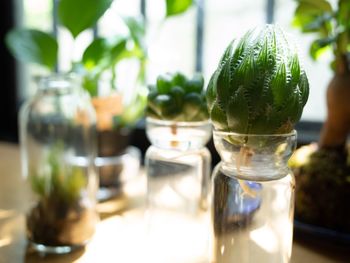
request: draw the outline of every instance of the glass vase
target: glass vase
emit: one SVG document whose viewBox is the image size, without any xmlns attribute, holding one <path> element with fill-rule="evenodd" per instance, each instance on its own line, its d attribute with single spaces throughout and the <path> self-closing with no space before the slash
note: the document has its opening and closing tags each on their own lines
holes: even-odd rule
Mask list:
<svg viewBox="0 0 350 263">
<path fill-rule="evenodd" d="M 127 197 L 126 189 L 128 184 L 130 184 L 138 178 L 141 161 L 141 153 L 139 149 L 130 145 L 130 138 L 132 135 L 132 128 L 119 125 L 116 121 L 122 114 L 124 109 L 123 100 L 123 96 L 119 93 L 115 91 L 106 96 L 97 96 L 92 98 L 92 103 L 96 111 L 97 123 L 97 156 L 95 162 L 99 178 L 99 188 L 97 196 L 99 201 L 103 202 L 114 198 Z M 103 79 L 99 84 L 98 89 L 102 91 L 107 90 L 111 87 L 110 81 Z"/>
<path fill-rule="evenodd" d="M 249 135 L 214 131 L 214 140 L 215 146 L 221 158 L 221 162 L 215 167 L 212 178 L 211 205 L 211 253 L 211 262 L 222 263 L 234 262 L 249 263 L 253 262 L 268 263 L 286 263 L 290 261 L 292 245 L 295 179 L 286 163 L 294 151 L 296 142 L 296 132 L 279 135 Z"/>
<path fill-rule="evenodd" d="M 96 196 L 98 184 L 94 166 L 94 159 L 96 155 L 96 136 L 95 113 L 88 96 L 81 88 L 78 78 L 72 75 L 52 75 L 38 81 L 38 89 L 34 97 L 28 100 L 22 107 L 20 113 L 20 136 L 22 167 L 22 173 L 28 184 L 30 191 L 30 203 L 26 218 L 27 237 L 31 245 L 38 251 L 53 253 L 66 253 L 85 244 L 93 235 L 98 218 L 96 210 Z"/>
<path fill-rule="evenodd" d="M 207 225 L 206 214 L 208 214 L 207 195 L 209 191 L 210 171 L 211 155 L 205 146 L 211 136 L 211 124 L 207 122 L 178 122 L 164 121 L 147 118 L 146 123 L 146 129 L 147 135 L 152 145 L 146 152 L 145 163 L 147 174 L 148 227 L 149 262 L 207 262 L 208 240 L 206 233 Z"/>
</svg>

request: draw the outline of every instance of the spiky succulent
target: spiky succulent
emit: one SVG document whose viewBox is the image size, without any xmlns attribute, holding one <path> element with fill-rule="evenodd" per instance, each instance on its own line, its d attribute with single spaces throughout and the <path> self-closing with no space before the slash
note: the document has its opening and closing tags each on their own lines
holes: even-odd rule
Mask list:
<svg viewBox="0 0 350 263">
<path fill-rule="evenodd" d="M 159 76 L 155 86 L 151 86 L 147 102 L 147 116 L 158 119 L 186 122 L 203 121 L 208 119 L 207 105 L 203 88 L 204 84 L 204 80 L 201 74 L 195 74 L 192 79 L 186 78 L 183 74 L 179 73 L 172 74 L 168 73 L 167 74 Z"/>
<path fill-rule="evenodd" d="M 218 67 L 211 78 L 207 90 L 207 97 L 209 113 L 214 126 L 217 130 L 248 134 L 266 134 L 289 133 L 293 128 L 295 123 L 300 119 L 303 108 L 308 98 L 309 86 L 307 77 L 300 64 L 295 45 L 287 39 L 284 33 L 279 27 L 272 25 L 267 25 L 260 30 L 256 29 L 248 32 L 239 40 L 232 41 L 222 57 Z"/>
</svg>

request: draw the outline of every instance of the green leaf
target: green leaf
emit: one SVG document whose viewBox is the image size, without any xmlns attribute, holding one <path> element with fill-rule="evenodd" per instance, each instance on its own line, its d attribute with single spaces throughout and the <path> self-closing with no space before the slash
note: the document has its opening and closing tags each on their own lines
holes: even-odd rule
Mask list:
<svg viewBox="0 0 350 263">
<path fill-rule="evenodd" d="M 154 102 L 160 110 L 162 118 L 165 119 L 169 119 L 169 120 L 173 119 L 177 116 L 180 111 L 181 110 L 177 107 L 175 99 L 169 95 L 162 94 L 157 96 Z"/>
<path fill-rule="evenodd" d="M 333 18 L 333 17 L 331 14 L 327 13 L 317 17 L 310 22 L 304 25 L 303 28 L 304 32 L 316 32 L 320 31 L 324 33 L 326 35 L 331 31 L 331 27 L 332 28 L 330 23 Z"/>
<path fill-rule="evenodd" d="M 296 52 L 292 57 L 293 58 L 289 61 L 288 65 L 290 69 L 292 80 L 291 78 L 291 82 L 292 86 L 297 85 L 300 79 L 300 76 L 301 70 L 298 55 Z"/>
<path fill-rule="evenodd" d="M 332 12 L 332 7 L 330 3 L 326 0 L 297 0 L 298 4 L 298 6 L 297 11 L 298 9 L 300 13 L 309 14 L 313 14 L 316 12 L 321 12 L 319 11 L 328 12 Z"/>
<path fill-rule="evenodd" d="M 284 63 L 280 63 L 275 73 L 272 75 L 270 85 L 271 90 L 274 97 L 274 104 L 278 106 L 284 105 L 283 104 L 283 103 L 288 96 L 288 91 L 286 87 L 287 80 L 287 76 L 286 67 Z"/>
<path fill-rule="evenodd" d="M 204 79 L 202 75 L 203 74 L 197 73 L 192 77 L 194 78 L 187 80 L 185 84 L 185 88 L 187 92 L 192 92 L 201 93 L 203 90 L 204 83 Z"/>
<path fill-rule="evenodd" d="M 172 82 L 172 75 L 168 73 L 166 73 L 166 74 L 158 76 L 157 81 L 157 86 L 156 84 L 159 94 L 167 94 L 169 92 L 173 85 Z"/>
<path fill-rule="evenodd" d="M 338 2 L 338 6 L 337 19 L 338 23 L 346 28 L 350 29 L 350 1 L 346 0 L 339 0 Z"/>
<path fill-rule="evenodd" d="M 184 98 L 184 103 L 183 112 L 186 117 L 189 121 L 195 117 L 199 112 L 201 108 L 202 99 L 200 95 L 199 94 L 194 92 L 189 92 L 191 93 L 186 94 Z"/>
<path fill-rule="evenodd" d="M 54 37 L 46 33 L 37 30 L 29 29 L 16 29 L 9 32 L 6 37 L 6 44 L 9 49 L 16 59 L 25 62 L 29 62 L 36 63 L 43 66 L 53 69 L 57 61 L 58 46 L 57 42 Z"/>
<path fill-rule="evenodd" d="M 301 100 L 303 104 L 302 103 L 303 107 L 306 103 L 308 99 L 309 95 L 309 82 L 306 73 L 303 71 L 302 71 L 300 76 L 299 85 L 298 83 L 299 90 L 301 94 Z"/>
<path fill-rule="evenodd" d="M 230 82 L 230 68 L 226 66 L 216 73 L 215 72 L 216 76 L 213 78 L 216 79 L 216 86 L 215 90 L 219 96 L 217 96 L 216 101 L 221 105 L 226 105 L 226 104 L 230 98 L 231 92 L 231 88 L 233 87 L 229 86 L 227 87 L 225 84 Z M 240 86 L 238 85 L 234 87 L 236 89 Z"/>
<path fill-rule="evenodd" d="M 192 5 L 193 1 L 194 0 L 166 0 L 166 17 L 168 17 L 180 14 L 184 12 Z"/>
<path fill-rule="evenodd" d="M 89 93 L 91 97 L 97 96 L 98 94 L 98 78 L 94 76 L 91 76 L 88 74 L 84 76 L 82 84 L 85 90 Z"/>
<path fill-rule="evenodd" d="M 94 70 L 96 74 L 107 68 L 111 67 L 125 56 L 127 40 L 121 37 L 115 37 L 113 38 L 97 38 L 88 46 L 83 54 L 83 58 L 82 59 L 84 67 L 89 71 Z"/>
<path fill-rule="evenodd" d="M 216 88 L 213 83 L 217 81 L 213 79 L 216 79 L 216 70 L 213 75 L 211 77 L 208 84 L 206 91 L 206 96 L 207 106 L 210 112 L 212 110 L 212 106 L 213 107 L 216 100 Z"/>
<path fill-rule="evenodd" d="M 175 86 L 171 88 L 169 93 L 175 100 L 178 106 L 178 107 L 182 107 L 183 101 L 184 95 L 185 97 L 185 92 L 183 88 L 178 86 Z"/>
<path fill-rule="evenodd" d="M 337 35 L 337 40 L 336 38 L 337 44 L 337 52 L 341 53 L 346 55 L 347 51 L 347 47 L 349 43 L 350 39 L 350 32 L 344 31 L 345 32 L 339 32 Z M 350 31 L 350 29 L 348 30 L 349 31 Z"/>
<path fill-rule="evenodd" d="M 211 114 L 211 120 L 215 127 L 217 127 L 218 130 L 228 130 L 228 127 L 226 114 L 224 110 L 216 103 L 215 102 L 210 110 Z"/>
<path fill-rule="evenodd" d="M 83 31 L 95 25 L 99 19 L 106 11 L 110 6 L 113 0 L 60 0 L 58 8 L 58 15 L 61 23 L 70 31 L 74 38 L 75 38 Z"/>
<path fill-rule="evenodd" d="M 128 28 L 130 36 L 133 40 L 135 44 L 145 50 L 145 24 L 144 20 L 140 17 L 137 18 L 133 17 L 124 17 L 123 20 L 124 22 Z"/>
<path fill-rule="evenodd" d="M 134 55 L 134 53 L 127 50 L 127 40 L 125 39 L 118 39 L 120 40 L 116 41 L 112 47 L 111 52 L 111 57 L 110 59 L 115 63 L 124 58 L 128 58 L 129 57 L 128 54 L 130 54 Z"/>
<path fill-rule="evenodd" d="M 225 116 L 226 115 L 228 127 L 231 129 L 235 129 L 241 133 L 245 134 L 249 133 L 249 112 L 248 101 L 244 93 L 244 88 L 240 87 L 237 91 L 234 97 L 233 95 L 228 102 L 224 112 Z"/>
<path fill-rule="evenodd" d="M 93 68 L 100 63 L 101 60 L 107 57 L 109 52 L 110 52 L 111 47 L 108 43 L 107 39 L 103 38 L 97 38 L 87 47 L 83 54 L 83 56 L 82 60 L 85 67 L 88 70 Z"/>
<path fill-rule="evenodd" d="M 313 59 L 316 60 L 323 54 L 327 51 L 330 50 L 331 46 L 330 46 L 333 42 L 334 44 L 335 38 L 333 37 L 328 37 L 330 38 L 318 39 L 314 41 L 313 41 L 310 47 L 310 54 Z"/>
<path fill-rule="evenodd" d="M 324 0 L 299 0 L 298 5 L 295 11 L 293 25 L 302 29 L 303 32 L 317 32 L 321 33 L 321 35 L 325 37 L 329 35 L 332 30 L 332 26 L 331 21 L 333 18 L 334 13 L 332 7 L 328 1 Z"/>
<path fill-rule="evenodd" d="M 186 76 L 179 72 L 176 72 L 172 77 L 172 85 L 175 86 L 179 86 L 184 87 L 186 84 L 187 79 Z"/>
</svg>

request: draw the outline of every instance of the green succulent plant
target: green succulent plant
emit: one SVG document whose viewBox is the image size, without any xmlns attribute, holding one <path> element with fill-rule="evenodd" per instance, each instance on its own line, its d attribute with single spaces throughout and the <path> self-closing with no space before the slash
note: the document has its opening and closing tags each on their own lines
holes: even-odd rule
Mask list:
<svg viewBox="0 0 350 263">
<path fill-rule="evenodd" d="M 157 119 L 186 122 L 203 121 L 208 119 L 207 105 L 203 88 L 204 86 L 204 80 L 202 75 L 198 73 L 194 75 L 192 79 L 186 78 L 183 74 L 179 73 L 172 74 L 168 73 L 160 76 L 157 79 L 156 85 L 150 87 L 147 103 L 147 116 Z"/>
<path fill-rule="evenodd" d="M 260 30 L 256 29 L 249 31 L 239 40 L 233 40 L 226 49 L 217 68 L 211 78 L 206 93 L 210 117 L 216 130 L 234 132 L 244 134 L 276 134 L 289 133 L 300 118 L 309 93 L 309 86 L 306 74 L 300 64 L 296 48 L 293 42 L 289 41 L 279 26 L 267 25 Z"/>
</svg>

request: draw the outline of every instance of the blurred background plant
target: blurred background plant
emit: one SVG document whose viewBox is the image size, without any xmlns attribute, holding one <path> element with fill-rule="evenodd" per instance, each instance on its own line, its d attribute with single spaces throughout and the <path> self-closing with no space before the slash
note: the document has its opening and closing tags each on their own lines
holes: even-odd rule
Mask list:
<svg viewBox="0 0 350 263">
<path fill-rule="evenodd" d="M 116 30 L 113 34 L 105 36 L 103 32 L 99 32 L 98 23 L 112 7 L 114 0 L 60 0 L 54 2 L 60 31 L 68 32 L 69 37 L 64 42 L 60 41 L 58 32 L 51 32 L 29 28 L 19 28 L 11 30 L 6 37 L 6 43 L 8 48 L 17 59 L 24 62 L 34 63 L 45 69 L 44 74 L 56 72 L 73 72 L 81 76 L 82 86 L 90 95 L 97 117 L 98 157 L 102 158 L 99 163 L 100 185 L 120 185 L 118 177 L 125 165 L 119 162 L 112 166 L 103 164 L 112 162 L 106 158 L 117 157 L 127 154 L 131 134 L 139 120 L 143 117 L 147 99 L 146 76 L 146 71 L 148 59 L 148 50 L 146 36 L 146 22 L 144 16 L 122 16 L 117 14 L 122 24 L 120 31 Z M 166 19 L 183 13 L 193 4 L 192 0 L 164 0 L 165 12 L 162 22 Z M 80 39 L 84 37 L 87 31 L 92 31 L 93 38 L 84 45 L 79 45 Z M 61 57 L 64 52 L 63 56 L 69 58 L 67 65 L 63 65 Z M 75 56 L 74 52 L 77 48 L 81 48 L 80 57 Z M 65 47 L 68 43 L 72 44 L 70 48 Z"/>
<path fill-rule="evenodd" d="M 120 62 L 131 59 L 138 61 L 138 70 L 136 82 L 137 87 L 127 101 L 121 101 L 119 97 L 111 100 L 93 101 L 97 110 L 110 111 L 113 115 L 110 120 L 100 121 L 99 125 L 101 129 L 113 127 L 131 127 L 143 116 L 143 112 L 146 102 L 146 90 L 144 90 L 147 59 L 146 32 L 146 22 L 143 17 L 138 17 L 122 17 L 122 21 L 127 29 L 127 33 L 123 32 L 108 37 L 96 36 L 83 51 L 81 58 L 77 60 L 71 58 L 69 71 L 77 73 L 82 76 L 82 83 L 85 90 L 93 97 L 106 94 L 106 86 L 108 92 L 118 90 L 117 83 L 117 67 Z M 7 35 L 6 43 L 12 54 L 19 60 L 24 62 L 35 63 L 51 71 L 61 71 L 58 62 L 59 52 L 63 52 L 56 37 L 51 33 L 35 29 L 26 29 L 20 28 L 11 30 Z M 73 49 L 78 38 L 85 31 L 95 27 L 97 23 L 111 6 L 114 0 L 60 0 L 57 7 L 60 26 L 69 31 L 73 40 Z M 193 0 L 164 0 L 166 7 L 166 18 L 183 13 L 193 4 Z"/>
<path fill-rule="evenodd" d="M 120 34 L 110 37 L 97 37 L 86 47 L 80 60 L 76 61 L 71 60 L 71 65 L 69 71 L 77 73 L 82 76 L 82 83 L 84 88 L 93 97 L 99 96 L 106 77 L 109 81 L 108 89 L 113 91 L 117 90 L 116 83 L 116 67 L 120 61 L 130 58 L 138 59 L 139 69 L 137 80 L 141 87 L 144 83 L 145 69 L 147 59 L 147 55 L 145 43 L 145 30 L 144 23 L 141 18 L 125 17 L 123 20 L 125 25 L 128 29 L 128 34 Z M 58 41 L 52 34 L 42 31 L 34 29 L 21 29 L 13 29 L 7 36 L 6 40 L 8 48 L 16 58 L 24 62 L 35 63 L 51 71 L 61 71 L 58 62 L 58 56 L 60 51 L 60 47 Z M 72 1 L 68 0 L 61 0 L 58 4 L 58 15 L 61 26 L 70 32 L 74 41 L 86 30 L 93 27 L 102 16 L 108 9 L 113 1 L 111 0 L 88 1 L 76 0 Z M 100 128 L 110 127 L 114 120 L 113 126 L 133 126 L 142 115 L 146 100 L 142 99 L 145 95 L 142 89 L 138 88 L 128 104 L 133 106 L 131 111 L 131 107 L 122 107 L 122 102 L 119 97 L 114 102 L 115 105 L 109 110 L 118 115 L 118 118 L 111 118 L 107 124 L 103 123 L 103 118 L 99 123 Z M 98 101 L 94 106 L 99 107 Z M 80 11 L 84 6 L 84 12 Z"/>
<path fill-rule="evenodd" d="M 63 155 L 64 153 L 63 143 L 56 143 L 48 152 L 45 162 L 39 167 L 30 167 L 29 180 L 33 190 L 44 203 L 50 203 L 50 201 L 54 200 L 59 203 L 64 204 L 68 206 L 78 202 L 83 188 L 86 187 L 86 177 L 83 170 L 85 168 L 64 165 Z"/>
<path fill-rule="evenodd" d="M 315 61 L 327 52 L 332 54 L 331 67 L 333 71 L 333 77 L 327 88 L 327 117 L 322 129 L 318 147 L 311 145 L 305 146 L 298 150 L 291 161 L 291 166 L 296 170 L 297 178 L 296 217 L 301 221 L 350 233 L 350 226 L 348 218 L 350 217 L 350 206 L 343 201 L 350 198 L 350 165 L 348 155 L 347 139 L 350 129 L 350 68 L 349 64 L 350 40 L 350 0 L 338 0 L 335 5 L 326 0 L 297 0 L 297 7 L 295 11 L 293 24 L 306 34 L 311 34 L 315 38 L 310 47 L 309 54 Z"/>
</svg>

